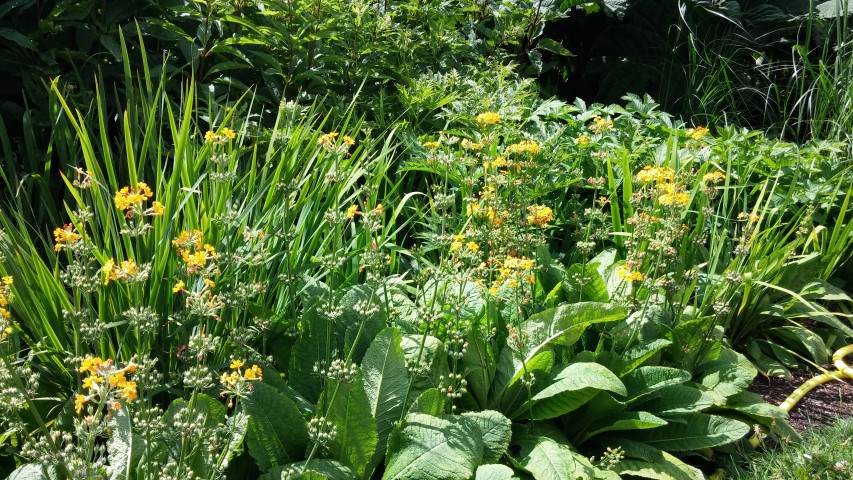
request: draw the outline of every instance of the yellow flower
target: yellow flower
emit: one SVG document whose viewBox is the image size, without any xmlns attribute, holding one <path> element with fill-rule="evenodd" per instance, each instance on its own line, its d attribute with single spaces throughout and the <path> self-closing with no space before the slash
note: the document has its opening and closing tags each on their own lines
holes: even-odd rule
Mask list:
<svg viewBox="0 0 853 480">
<path fill-rule="evenodd" d="M 714 172 L 710 172 L 705 174 L 702 179 L 704 183 L 712 183 L 717 184 L 725 179 L 725 173 L 718 171 Z"/>
<path fill-rule="evenodd" d="M 219 142 L 220 138 L 214 131 L 210 130 L 205 133 L 205 141 L 209 143 L 215 143 Z"/>
<path fill-rule="evenodd" d="M 349 220 L 350 219 L 354 218 L 358 213 L 359 215 L 358 205 L 356 204 L 352 204 L 346 211 L 346 216 Z"/>
<path fill-rule="evenodd" d="M 505 150 L 506 155 L 522 153 L 535 154 L 539 153 L 541 150 L 539 146 L 536 142 L 529 140 L 523 140 L 521 142 L 507 146 Z"/>
<path fill-rule="evenodd" d="M 581 135 L 576 139 L 576 143 L 580 145 L 586 145 L 590 142 L 590 137 L 587 135 Z"/>
<path fill-rule="evenodd" d="M 662 184 L 659 189 L 663 192 L 658 198 L 658 203 L 663 206 L 678 206 L 676 205 L 687 206 L 690 202 L 690 194 L 684 191 L 683 192 L 683 187 L 680 187 L 674 184 Z"/>
<path fill-rule="evenodd" d="M 88 400 L 88 397 L 84 395 L 80 394 L 77 394 L 75 400 L 75 411 L 78 415 L 81 412 Z"/>
<path fill-rule="evenodd" d="M 478 244 L 475 242 L 471 241 L 466 244 L 466 246 L 468 250 L 474 253 L 478 252 L 480 248 Z"/>
<path fill-rule="evenodd" d="M 82 384 L 83 388 L 90 389 L 94 389 L 99 384 L 103 382 L 103 378 L 98 375 L 90 375 L 84 379 Z"/>
<path fill-rule="evenodd" d="M 105 364 L 104 360 L 100 357 L 91 357 L 91 356 L 83 359 L 80 366 L 78 371 L 81 373 L 87 373 L 87 372 L 91 375 L 96 375 L 98 370 Z"/>
<path fill-rule="evenodd" d="M 56 228 L 53 233 L 55 240 L 55 251 L 60 251 L 64 248 L 81 240 L 82 238 L 80 234 L 74 231 L 74 226 L 70 223 L 60 228 Z"/>
<path fill-rule="evenodd" d="M 690 138 L 697 141 L 701 140 L 709 131 L 709 129 L 705 127 L 700 125 L 700 126 L 686 130 L 686 135 Z"/>
<path fill-rule="evenodd" d="M 210 279 L 206 278 L 204 280 L 204 284 L 210 288 L 216 287 L 215 286 L 215 282 Z"/>
<path fill-rule="evenodd" d="M 154 201 L 150 210 L 149 211 L 149 215 L 156 216 L 161 216 L 165 213 L 165 208 L 163 204 L 157 201 Z"/>
<path fill-rule="evenodd" d="M 122 390 L 121 397 L 123 398 L 128 402 L 134 401 L 137 397 L 137 387 L 136 382 L 132 381 L 128 381 L 122 386 Z"/>
<path fill-rule="evenodd" d="M 342 138 L 343 143 L 349 146 L 351 146 L 355 144 L 355 140 L 351 137 L 347 135 L 344 135 Z"/>
<path fill-rule="evenodd" d="M 114 260 L 111 258 L 106 261 L 101 270 L 105 274 L 105 278 L 104 285 L 108 285 L 111 280 L 115 280 L 118 278 L 116 272 L 116 266 Z"/>
<path fill-rule="evenodd" d="M 12 276 L 4 276 L 2 279 L 3 286 L 4 285 L 12 285 L 14 280 Z"/>
<path fill-rule="evenodd" d="M 245 365 L 245 361 L 237 359 L 235 359 L 230 363 L 229 368 L 233 370 L 237 370 L 244 366 Z"/>
<path fill-rule="evenodd" d="M 154 195 L 149 186 L 144 182 L 138 182 L 135 188 L 133 188 L 126 186 L 119 190 L 114 197 L 114 203 L 117 209 L 124 211 L 131 209 L 134 205 L 143 203 Z"/>
<path fill-rule="evenodd" d="M 616 268 L 616 276 L 627 282 L 639 282 L 643 280 L 644 276 L 641 272 L 636 270 L 632 270 L 628 265 L 624 264 Z"/>
<path fill-rule="evenodd" d="M 185 284 L 183 281 L 179 281 L 172 289 L 172 292 L 175 293 L 185 291 Z"/>
<path fill-rule="evenodd" d="M 645 168 L 636 174 L 636 180 L 641 183 L 661 183 L 674 181 L 674 175 L 675 173 L 673 169 L 668 167 L 658 167 L 646 166 Z"/>
<path fill-rule="evenodd" d="M 234 140 L 232 139 L 236 138 L 236 133 L 232 129 L 225 127 L 227 128 L 222 128 L 221 133 L 223 137 L 229 140 Z"/>
<path fill-rule="evenodd" d="M 370 213 L 376 214 L 380 214 L 384 212 L 385 208 L 382 203 L 379 204 L 375 206 L 371 211 L 370 209 Z"/>
<path fill-rule="evenodd" d="M 501 118 L 499 114 L 495 112 L 488 111 L 478 114 L 476 117 L 476 121 L 482 126 L 487 126 L 499 124 L 501 122 Z"/>
<path fill-rule="evenodd" d="M 440 145 L 438 141 L 429 141 L 423 143 L 422 146 L 430 150 L 434 150 L 438 148 Z"/>
<path fill-rule="evenodd" d="M 262 381 L 262 370 L 257 364 L 253 364 L 251 368 L 246 370 L 243 377 L 247 380 L 253 380 Z"/>
<path fill-rule="evenodd" d="M 543 205 L 530 205 L 527 209 L 530 214 L 527 217 L 528 224 L 538 226 L 543 228 L 547 227 L 548 223 L 553 220 L 553 212 L 551 208 Z"/>
<path fill-rule="evenodd" d="M 330 132 L 319 137 L 317 143 L 325 148 L 331 148 L 339 134 L 336 132 Z"/>
</svg>

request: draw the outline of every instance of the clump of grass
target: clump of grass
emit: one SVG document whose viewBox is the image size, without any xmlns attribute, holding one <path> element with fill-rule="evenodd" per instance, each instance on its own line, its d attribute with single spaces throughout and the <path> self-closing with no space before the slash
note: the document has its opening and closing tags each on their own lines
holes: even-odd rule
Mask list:
<svg viewBox="0 0 853 480">
<path fill-rule="evenodd" d="M 846 480 L 853 477 L 853 456 L 850 451 L 853 447 L 853 418 L 844 418 L 829 426 L 817 429 L 805 435 L 803 442 L 790 445 L 783 445 L 780 449 L 770 450 L 749 460 L 745 466 L 738 466 L 732 472 L 731 479 L 771 479 L 775 480 L 792 479 Z"/>
</svg>

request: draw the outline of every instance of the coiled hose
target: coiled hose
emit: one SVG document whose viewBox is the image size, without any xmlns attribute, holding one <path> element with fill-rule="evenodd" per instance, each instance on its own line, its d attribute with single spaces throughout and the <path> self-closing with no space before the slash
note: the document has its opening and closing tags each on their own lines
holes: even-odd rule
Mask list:
<svg viewBox="0 0 853 480">
<path fill-rule="evenodd" d="M 849 355 L 853 354 L 853 343 L 840 349 L 835 352 L 832 357 L 833 363 L 837 370 L 821 374 L 805 382 L 787 397 L 779 406 L 783 411 L 788 412 L 807 394 L 816 387 L 821 385 L 831 380 L 838 380 L 853 379 L 853 368 L 844 362 L 844 358 Z M 755 448 L 760 444 L 763 439 L 763 435 L 756 433 L 749 440 L 750 444 Z"/>
</svg>

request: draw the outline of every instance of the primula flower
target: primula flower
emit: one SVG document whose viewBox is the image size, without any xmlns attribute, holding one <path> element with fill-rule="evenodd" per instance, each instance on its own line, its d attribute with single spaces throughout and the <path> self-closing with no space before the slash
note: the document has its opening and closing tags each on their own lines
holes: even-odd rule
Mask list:
<svg viewBox="0 0 853 480">
<path fill-rule="evenodd" d="M 662 184 L 659 189 L 663 192 L 658 198 L 658 203 L 663 206 L 687 206 L 690 202 L 690 194 L 684 191 L 683 192 L 683 187 L 680 187 L 674 184 Z"/>
<path fill-rule="evenodd" d="M 640 271 L 636 270 L 632 270 L 627 264 L 623 264 L 616 268 L 616 275 L 621 279 L 627 282 L 639 282 L 644 279 L 644 275 Z"/>
<path fill-rule="evenodd" d="M 530 214 L 527 217 L 528 224 L 538 226 L 544 228 L 553 220 L 553 212 L 551 208 L 541 205 L 532 205 L 527 209 Z"/>
<path fill-rule="evenodd" d="M 60 228 L 56 228 L 53 233 L 55 240 L 55 251 L 60 252 L 63 248 L 76 243 L 82 239 L 81 235 L 75 231 L 73 224 L 69 223 Z"/>
<path fill-rule="evenodd" d="M 8 286 L 13 284 L 13 277 L 11 276 L 4 276 L 2 279 L 2 284 Z"/>
<path fill-rule="evenodd" d="M 358 213 L 359 215 L 358 204 L 354 204 L 347 208 L 346 213 L 346 218 L 350 219 L 354 218 Z"/>
<path fill-rule="evenodd" d="M 700 126 L 686 130 L 686 135 L 693 140 L 698 141 L 702 139 L 709 131 L 709 129 L 705 127 L 700 125 Z"/>
<path fill-rule="evenodd" d="M 117 209 L 124 211 L 131 209 L 134 205 L 141 204 L 153 196 L 153 193 L 148 185 L 144 182 L 138 182 L 135 188 L 133 188 L 126 186 L 119 190 L 114 197 L 114 203 Z"/>
<path fill-rule="evenodd" d="M 590 141 L 590 137 L 587 135 L 580 135 L 575 141 L 577 144 L 582 145 L 587 145 Z"/>
<path fill-rule="evenodd" d="M 523 141 L 507 146 L 505 150 L 505 154 L 507 155 L 525 153 L 531 154 L 531 155 L 539 153 L 541 150 L 539 146 L 536 142 L 529 140 L 523 140 Z"/>
<path fill-rule="evenodd" d="M 89 397 L 86 396 L 81 394 L 77 394 L 75 400 L 75 413 L 79 414 L 82 410 L 83 409 L 85 404 L 89 401 Z"/>
<path fill-rule="evenodd" d="M 673 169 L 668 167 L 658 167 L 646 166 L 645 168 L 636 174 L 636 180 L 641 183 L 662 183 L 674 181 L 674 175 L 675 173 Z"/>
<path fill-rule="evenodd" d="M 715 184 L 725 180 L 725 173 L 718 171 L 710 172 L 705 174 L 702 178 L 703 182 L 708 183 L 713 183 Z"/>
<path fill-rule="evenodd" d="M 429 150 L 433 150 L 437 149 L 440 145 L 441 144 L 437 141 L 429 141 L 427 142 L 422 143 L 422 147 L 429 149 Z"/>
<path fill-rule="evenodd" d="M 488 111 L 478 114 L 475 119 L 482 126 L 489 126 L 498 124 L 501 122 L 501 118 L 499 114 L 495 112 Z"/>
<path fill-rule="evenodd" d="M 172 288 L 172 292 L 175 293 L 186 291 L 185 288 L 185 283 L 182 281 L 178 281 L 178 283 Z"/>
<path fill-rule="evenodd" d="M 351 137 L 347 135 L 344 135 L 342 138 L 343 143 L 349 146 L 351 146 L 355 144 L 355 140 Z"/>
<path fill-rule="evenodd" d="M 157 201 L 153 201 L 150 209 L 145 212 L 147 215 L 154 216 L 161 216 L 165 213 L 165 208 L 163 204 Z"/>
</svg>

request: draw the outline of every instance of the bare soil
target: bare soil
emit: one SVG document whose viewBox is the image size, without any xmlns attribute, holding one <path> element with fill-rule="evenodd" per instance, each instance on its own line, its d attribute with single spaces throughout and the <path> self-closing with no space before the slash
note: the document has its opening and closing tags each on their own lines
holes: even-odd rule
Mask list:
<svg viewBox="0 0 853 480">
<path fill-rule="evenodd" d="M 853 380 L 841 381 L 833 380 L 811 390 L 791 411 L 789 421 L 792 427 L 801 433 L 816 427 L 831 424 L 836 418 L 853 416 Z M 768 402 L 775 405 L 779 405 L 797 388 L 804 382 L 821 373 L 802 370 L 792 372 L 792 379 L 757 377 L 749 390 L 760 395 Z M 836 370 L 832 365 L 826 365 L 826 370 Z"/>
</svg>

